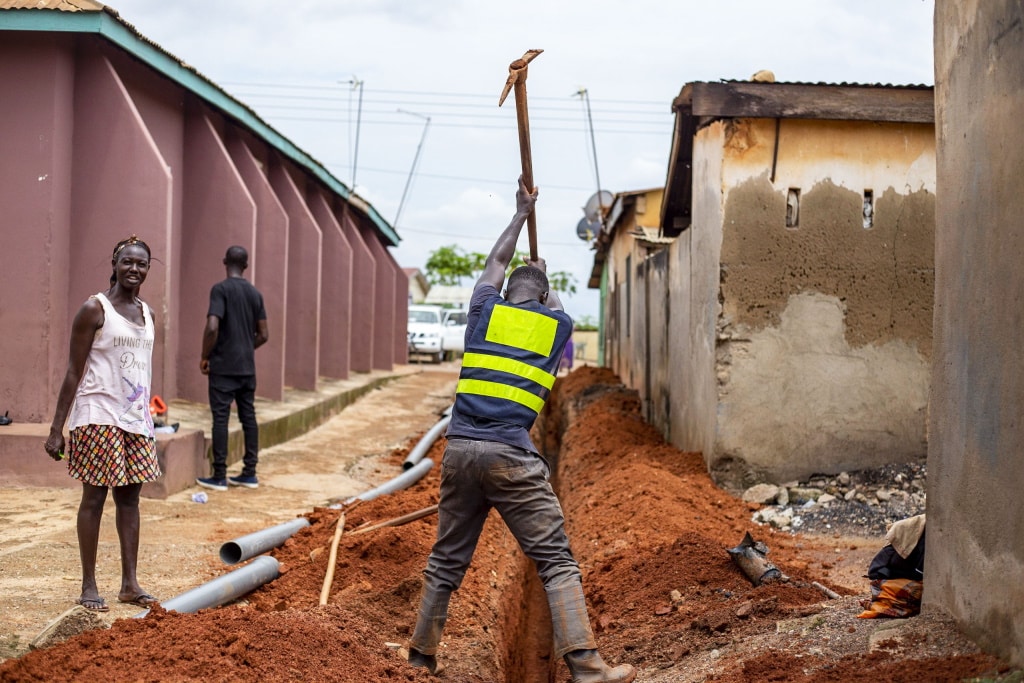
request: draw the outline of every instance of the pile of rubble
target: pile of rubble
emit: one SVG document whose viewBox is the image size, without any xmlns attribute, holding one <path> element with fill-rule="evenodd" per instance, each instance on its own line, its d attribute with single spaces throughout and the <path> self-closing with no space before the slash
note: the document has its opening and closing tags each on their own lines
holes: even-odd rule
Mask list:
<svg viewBox="0 0 1024 683">
<path fill-rule="evenodd" d="M 786 531 L 810 533 L 835 533 L 854 536 L 883 536 L 891 523 L 925 512 L 926 498 L 926 465 L 923 459 L 916 462 L 888 465 L 874 469 L 828 475 L 815 475 L 800 482 L 791 482 L 780 485 L 759 483 L 743 492 L 742 498 L 749 503 L 763 506 L 754 513 L 752 521 Z"/>
</svg>

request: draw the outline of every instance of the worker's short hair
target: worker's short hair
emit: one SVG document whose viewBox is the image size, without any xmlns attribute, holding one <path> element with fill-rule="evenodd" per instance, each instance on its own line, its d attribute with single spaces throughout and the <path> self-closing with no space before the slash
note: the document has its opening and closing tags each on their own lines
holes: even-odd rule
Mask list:
<svg viewBox="0 0 1024 683">
<path fill-rule="evenodd" d="M 515 290 L 524 286 L 528 286 L 537 288 L 538 293 L 549 291 L 549 281 L 545 272 L 533 266 L 520 266 L 513 270 L 508 279 L 507 286 L 508 290 Z"/>
</svg>

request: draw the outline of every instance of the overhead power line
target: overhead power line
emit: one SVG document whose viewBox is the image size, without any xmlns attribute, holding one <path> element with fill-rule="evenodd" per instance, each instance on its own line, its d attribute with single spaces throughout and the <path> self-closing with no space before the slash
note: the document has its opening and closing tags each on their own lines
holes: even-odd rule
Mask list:
<svg viewBox="0 0 1024 683">
<path fill-rule="evenodd" d="M 449 239 L 461 242 L 469 240 L 493 243 L 495 238 L 486 235 L 458 234 L 446 232 L 423 230 L 405 227 L 398 229 L 399 233 L 409 233 L 440 236 Z M 578 240 L 570 242 L 562 242 L 542 240 L 542 245 L 547 246 L 580 247 L 585 246 L 582 242 Z"/>
<path fill-rule="evenodd" d="M 432 127 L 449 128 L 464 128 L 508 130 L 508 125 L 499 125 L 471 124 L 454 122 L 450 123 L 440 122 L 432 119 Z M 671 129 L 653 130 L 634 130 L 597 128 L 598 133 L 613 135 L 617 134 L 634 135 L 666 135 L 671 133 Z M 268 117 L 268 121 L 320 122 L 325 123 L 348 123 L 345 121 L 332 118 L 315 118 L 307 117 L 275 116 Z M 562 132 L 579 133 L 585 130 L 582 126 L 569 128 L 535 125 L 531 122 L 531 132 Z M 363 120 L 362 125 L 407 126 L 408 123 L 384 121 L 367 121 Z"/>
<path fill-rule="evenodd" d="M 492 102 L 496 99 L 494 93 L 461 93 L 436 91 L 399 90 L 379 89 L 367 89 L 366 94 L 409 95 L 435 97 L 466 98 L 477 98 Z M 223 82 L 219 84 L 225 87 L 234 86 L 238 87 L 279 88 L 289 90 L 336 91 L 336 86 L 328 84 L 301 84 L 242 82 Z M 670 107 L 672 100 L 598 99 L 599 103 L 628 104 L 640 106 Z M 531 103 L 535 101 L 543 101 L 560 102 L 565 98 L 554 96 L 538 96 L 531 93 L 530 97 Z"/>
</svg>

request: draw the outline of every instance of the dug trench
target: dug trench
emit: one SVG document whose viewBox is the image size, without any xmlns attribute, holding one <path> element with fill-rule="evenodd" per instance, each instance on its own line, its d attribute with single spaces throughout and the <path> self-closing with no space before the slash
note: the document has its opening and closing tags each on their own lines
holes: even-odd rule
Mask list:
<svg viewBox="0 0 1024 683">
<path fill-rule="evenodd" d="M 964 640 L 946 616 L 934 613 L 886 623 L 855 619 L 868 584 L 842 567 L 871 558 L 871 546 L 844 539 L 775 532 L 751 521 L 752 506 L 714 486 L 699 454 L 678 452 L 641 418 L 638 398 L 605 369 L 581 368 L 559 380 L 533 435 L 551 460 L 573 550 L 581 566 L 592 621 L 602 655 L 611 663 L 626 661 L 638 667 L 638 681 L 956 681 L 983 674 L 996 681 L 1010 669 Z M 424 564 L 435 534 L 435 516 L 360 534 L 361 527 L 437 504 L 438 467 L 409 489 L 362 503 L 346 512 L 328 604 L 318 605 L 340 510 L 323 507 L 306 514 L 311 524 L 271 553 L 281 562 L 281 576 L 231 605 L 184 615 L 156 608 L 145 618 L 116 620 L 110 629 L 95 629 L 0 664 L 0 681 L 433 681 L 427 672 L 407 666 L 399 652 L 414 622 Z M 439 657 L 448 666 L 442 680 L 457 682 L 569 681 L 566 665 L 550 657 L 548 613 L 535 573 L 498 517 L 491 514 L 462 587 L 453 597 Z M 725 552 L 748 532 L 771 547 L 769 558 L 789 579 L 754 587 Z M 386 457 L 396 472 L 409 449 L 404 447 Z M 426 455 L 439 463 L 444 444 L 441 438 Z M 830 599 L 813 583 L 818 582 L 840 596 Z"/>
</svg>

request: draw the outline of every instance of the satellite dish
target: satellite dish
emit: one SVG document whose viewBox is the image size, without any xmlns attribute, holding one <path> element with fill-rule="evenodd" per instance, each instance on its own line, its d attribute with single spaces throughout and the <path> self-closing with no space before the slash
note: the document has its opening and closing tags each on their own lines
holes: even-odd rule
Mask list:
<svg viewBox="0 0 1024 683">
<path fill-rule="evenodd" d="M 588 242 L 592 241 L 598 233 L 601 227 L 600 221 L 589 221 L 586 217 L 581 219 L 577 226 L 577 236 L 582 240 Z"/>
<path fill-rule="evenodd" d="M 589 198 L 583 208 L 584 214 L 586 218 L 589 222 L 600 222 L 603 215 L 606 210 L 611 207 L 613 197 L 612 193 L 606 190 L 600 190 Z"/>
</svg>

